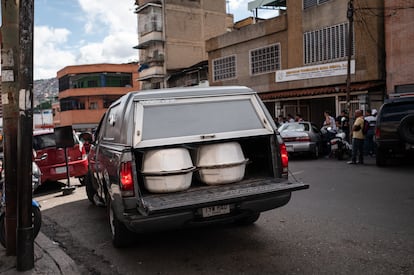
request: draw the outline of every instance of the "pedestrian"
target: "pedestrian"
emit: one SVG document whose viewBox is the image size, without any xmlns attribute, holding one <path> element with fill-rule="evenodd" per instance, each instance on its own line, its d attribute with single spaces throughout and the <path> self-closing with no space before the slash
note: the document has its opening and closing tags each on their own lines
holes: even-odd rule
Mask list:
<svg viewBox="0 0 414 275">
<path fill-rule="evenodd" d="M 278 120 L 279 126 L 285 123 L 286 123 L 286 119 L 283 115 L 279 115 L 278 118 Z"/>
<path fill-rule="evenodd" d="M 302 114 L 297 113 L 295 117 L 295 121 L 298 122 L 303 122 L 304 121 L 301 115 Z"/>
<path fill-rule="evenodd" d="M 346 136 L 345 138 L 349 143 L 349 133 L 350 135 L 349 128 L 349 118 L 348 113 L 346 110 L 342 110 L 340 115 L 336 118 L 336 122 L 338 129 L 344 132 Z"/>
<path fill-rule="evenodd" d="M 287 117 L 288 122 L 295 122 L 295 121 L 294 117 L 290 114 L 288 114 Z"/>
<path fill-rule="evenodd" d="M 364 155 L 367 156 L 367 155 L 374 156 L 375 154 L 376 148 L 374 140 L 375 132 L 376 118 L 377 110 L 375 109 L 372 110 L 372 112 L 369 108 L 366 112 L 365 120 L 368 121 L 369 127 L 367 131 L 366 132 L 364 144 Z"/>
<path fill-rule="evenodd" d="M 352 156 L 351 161 L 347 162 L 349 164 L 363 164 L 364 146 L 364 136 L 363 131 L 364 123 L 363 112 L 360 110 L 356 110 L 355 113 L 355 121 L 353 125 L 352 132 Z M 357 160 L 358 157 L 358 162 Z"/>
<path fill-rule="evenodd" d="M 335 119 L 331 116 L 329 111 L 325 111 L 324 114 L 325 119 L 323 123 L 323 127 L 327 127 L 325 128 L 331 127 L 332 132 L 337 130 Z"/>
</svg>

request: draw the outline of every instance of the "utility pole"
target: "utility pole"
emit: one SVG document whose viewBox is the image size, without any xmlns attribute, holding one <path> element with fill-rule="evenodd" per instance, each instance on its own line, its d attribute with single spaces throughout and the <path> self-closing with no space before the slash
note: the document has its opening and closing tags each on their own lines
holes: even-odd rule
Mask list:
<svg viewBox="0 0 414 275">
<path fill-rule="evenodd" d="M 2 0 L 2 47 L 1 51 L 2 57 L 2 101 L 3 105 L 5 142 L 4 143 L 5 160 L 6 228 L 6 246 L 8 255 L 17 255 L 17 270 L 24 271 L 34 268 L 34 253 L 32 215 L 31 207 L 32 193 L 32 157 L 33 97 L 33 46 L 34 0 L 18 0 L 12 1 Z"/>
<path fill-rule="evenodd" d="M 346 102 L 348 113 L 350 110 L 350 103 L 351 81 L 351 63 L 353 44 L 353 17 L 354 11 L 353 0 L 349 0 L 348 5 L 347 13 L 347 17 L 349 21 L 348 37 L 347 42 L 347 70 L 346 91 Z"/>
<path fill-rule="evenodd" d="M 18 104 L 19 98 L 18 94 L 19 84 L 18 80 L 19 52 L 19 5 L 18 1 L 8 1 L 2 0 L 2 25 L 1 29 L 2 33 L 2 43 L 1 54 L 2 64 L 1 68 L 2 74 L 2 93 L 3 115 L 4 139 L 4 154 L 5 176 L 5 192 L 6 200 L 5 223 L 6 245 L 6 251 L 7 255 L 16 255 L 16 239 L 17 215 L 17 138 L 19 111 Z"/>
<path fill-rule="evenodd" d="M 19 19 L 20 57 L 19 68 L 19 101 L 18 146 L 17 154 L 18 168 L 18 205 L 17 240 L 17 270 L 24 271 L 34 268 L 34 242 L 31 200 L 32 202 L 32 165 L 33 153 L 32 149 L 33 129 L 33 46 L 34 0 L 20 0 Z"/>
</svg>

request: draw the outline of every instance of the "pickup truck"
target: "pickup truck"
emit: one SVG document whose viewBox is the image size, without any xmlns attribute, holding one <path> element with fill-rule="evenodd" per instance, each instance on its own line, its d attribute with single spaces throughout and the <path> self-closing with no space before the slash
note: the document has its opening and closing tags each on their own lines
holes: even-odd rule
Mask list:
<svg viewBox="0 0 414 275">
<path fill-rule="evenodd" d="M 408 93 L 406 94 L 392 94 L 390 98 L 386 100 L 379 110 L 376 121 L 375 140 L 377 148 L 376 151 L 376 166 L 384 166 L 388 165 L 390 159 L 397 157 L 406 157 L 407 160 L 413 159 L 414 155 L 414 93 Z"/>
<path fill-rule="evenodd" d="M 141 233 L 226 222 L 244 225 L 254 223 L 259 217 L 261 212 L 281 207 L 289 202 L 292 191 L 307 189 L 309 185 L 302 183 L 291 183 L 288 179 L 288 156 L 285 145 L 271 117 L 255 91 L 247 87 L 231 86 L 216 86 L 151 90 L 128 93 L 113 103 L 108 109 L 99 123 L 88 157 L 90 170 L 85 178 L 86 194 L 93 205 L 106 206 L 114 247 L 126 246 L 137 233 Z"/>
</svg>

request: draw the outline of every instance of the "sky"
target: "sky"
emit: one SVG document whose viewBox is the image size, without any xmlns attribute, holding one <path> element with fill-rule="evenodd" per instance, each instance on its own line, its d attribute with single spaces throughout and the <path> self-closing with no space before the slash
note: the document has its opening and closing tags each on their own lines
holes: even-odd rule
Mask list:
<svg viewBox="0 0 414 275">
<path fill-rule="evenodd" d="M 134 12 L 135 8 L 135 0 L 35 0 L 34 38 L 34 80 L 57 77 L 55 73 L 66 66 L 100 63 L 125 63 L 138 61 L 138 51 L 132 48 L 138 44 L 137 23 L 137 16 Z M 252 0 L 229 0 L 226 5 L 228 13 L 233 13 L 235 22 L 252 15 L 247 9 L 247 3 Z M 258 15 L 266 19 L 266 10 L 263 14 Z"/>
</svg>

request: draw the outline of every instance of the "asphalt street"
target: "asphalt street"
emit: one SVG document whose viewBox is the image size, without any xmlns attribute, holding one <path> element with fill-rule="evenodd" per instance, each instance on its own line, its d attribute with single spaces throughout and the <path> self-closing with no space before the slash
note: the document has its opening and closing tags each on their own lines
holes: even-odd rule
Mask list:
<svg viewBox="0 0 414 275">
<path fill-rule="evenodd" d="M 58 243 L 79 265 L 84 274 L 311 274 L 414 274 L 414 166 L 400 163 L 386 168 L 375 167 L 374 159 L 367 159 L 365 165 L 349 165 L 344 161 L 323 158 L 316 160 L 296 158 L 290 161 L 290 179 L 310 183 L 310 189 L 293 193 L 292 200 L 284 207 L 264 213 L 255 225 L 246 227 L 234 226 L 218 226 L 141 235 L 126 249 L 114 249 L 111 243 L 105 208 L 93 207 L 86 198 L 84 187 L 78 186 L 73 195 L 63 196 L 58 188 L 48 187 L 35 194 L 41 204 L 44 221 L 42 232 Z"/>
</svg>

